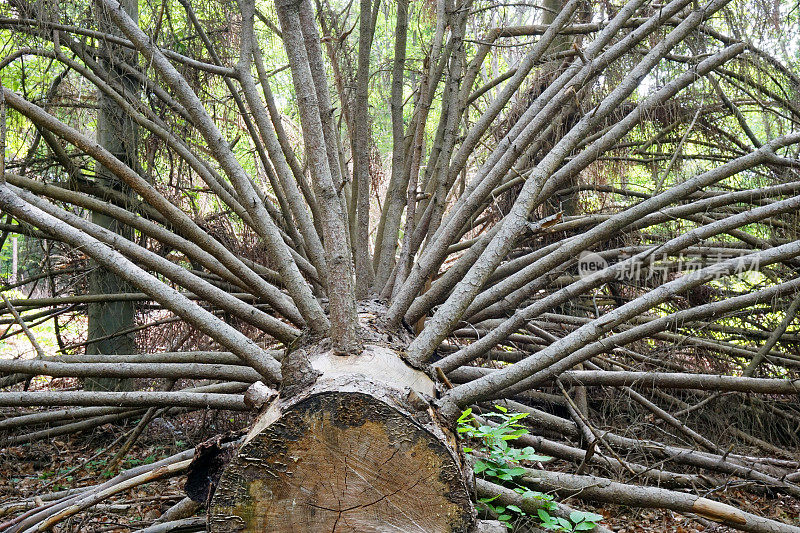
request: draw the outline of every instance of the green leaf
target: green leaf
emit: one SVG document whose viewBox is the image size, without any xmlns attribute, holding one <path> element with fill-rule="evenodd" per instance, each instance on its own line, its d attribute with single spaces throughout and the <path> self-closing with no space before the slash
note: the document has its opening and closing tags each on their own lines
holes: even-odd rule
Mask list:
<svg viewBox="0 0 800 533">
<path fill-rule="evenodd" d="M 603 516 L 595 513 L 580 511 L 572 511 L 569 516 L 570 520 L 574 523 L 579 523 L 584 521 L 589 522 L 598 522 L 603 520 Z"/>
<path fill-rule="evenodd" d="M 574 531 L 587 531 L 591 530 L 595 528 L 596 524 L 597 523 L 589 521 L 585 521 L 578 524 L 574 526 Z"/>
<path fill-rule="evenodd" d="M 523 512 L 518 506 L 511 504 L 509 505 L 507 505 L 507 509 L 522 514 Z"/>
</svg>

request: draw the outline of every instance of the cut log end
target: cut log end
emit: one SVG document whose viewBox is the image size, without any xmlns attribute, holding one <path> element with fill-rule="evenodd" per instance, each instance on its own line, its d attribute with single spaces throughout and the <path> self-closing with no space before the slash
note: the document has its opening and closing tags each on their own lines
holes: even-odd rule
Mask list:
<svg viewBox="0 0 800 533">
<path fill-rule="evenodd" d="M 401 531 L 406 532 L 465 532 L 470 530 L 474 517 L 458 458 L 445 438 L 417 415 L 412 415 L 393 400 L 397 395 L 374 391 L 372 386 L 361 387 L 352 381 L 347 385 L 329 383 L 321 392 L 319 387 L 276 413 L 263 413 L 272 421 L 250 438 L 224 472 L 209 511 L 209 531 L 334 532 L 356 531 L 365 532 Z"/>
</svg>

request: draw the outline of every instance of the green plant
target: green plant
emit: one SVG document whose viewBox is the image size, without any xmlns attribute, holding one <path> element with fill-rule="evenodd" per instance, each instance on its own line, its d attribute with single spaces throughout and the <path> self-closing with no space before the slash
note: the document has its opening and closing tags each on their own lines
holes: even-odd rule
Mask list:
<svg viewBox="0 0 800 533">
<path fill-rule="evenodd" d="M 542 525 L 545 529 L 570 533 L 581 531 L 591 531 L 603 518 L 603 516 L 595 513 L 579 511 L 574 511 L 570 513 L 569 520 L 559 517 L 555 517 L 551 515 L 544 509 L 539 509 L 537 513 L 542 522 Z"/>
<path fill-rule="evenodd" d="M 457 432 L 462 438 L 469 439 L 477 443 L 475 448 L 464 446 L 463 451 L 476 457 L 474 468 L 475 474 L 508 485 L 524 499 L 535 499 L 541 502 L 537 513 L 543 527 L 550 530 L 566 532 L 588 531 L 593 529 L 603 517 L 594 513 L 574 511 L 569 516 L 569 520 L 561 517 L 554 517 L 549 513 L 557 508 L 552 496 L 526 488 L 517 481 L 527 470 L 521 465 L 521 461 L 535 461 L 546 462 L 553 458 L 537 454 L 533 447 L 516 448 L 509 445 L 509 441 L 513 441 L 529 432 L 520 421 L 526 417 L 528 413 L 515 413 L 500 405 L 495 405 L 496 412 L 487 413 L 483 416 L 496 420 L 496 425 L 480 424 L 472 414 L 472 409 L 464 410 L 458 420 Z M 505 505 L 493 503 L 499 496 L 478 499 L 478 503 L 488 512 L 494 515 L 509 528 L 512 528 L 512 518 L 529 516 L 525 511 L 513 504 Z"/>
<path fill-rule="evenodd" d="M 92 460 L 86 463 L 85 467 L 89 470 L 95 470 L 107 464 L 107 460 L 105 459 L 98 459 L 96 460 Z"/>
<path fill-rule="evenodd" d="M 493 477 L 503 481 L 512 481 L 525 473 L 525 468 L 520 466 L 520 461 L 550 461 L 550 457 L 538 455 L 532 447 L 516 448 L 509 446 L 508 441 L 517 439 L 528 432 L 519 421 L 526 417 L 528 413 L 509 413 L 505 407 L 495 406 L 498 411 L 486 414 L 486 418 L 494 418 L 498 420 L 498 425 L 473 425 L 474 420 L 471 409 L 464 411 L 458 421 L 459 425 L 458 432 L 463 436 L 478 440 L 481 444 L 478 450 L 480 456 L 486 456 L 476 461 L 474 469 L 476 474 L 483 473 L 488 477 Z M 472 448 L 464 447 L 466 453 L 476 452 Z"/>
<path fill-rule="evenodd" d="M 138 458 L 126 458 L 124 462 L 127 467 L 132 467 L 149 464 L 155 462 L 157 458 L 155 454 L 151 454 L 142 459 Z"/>
</svg>

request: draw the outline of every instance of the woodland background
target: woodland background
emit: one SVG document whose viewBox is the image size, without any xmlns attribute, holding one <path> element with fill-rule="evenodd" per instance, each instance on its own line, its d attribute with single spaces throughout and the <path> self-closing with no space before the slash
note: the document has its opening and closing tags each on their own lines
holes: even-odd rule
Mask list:
<svg viewBox="0 0 800 533">
<path fill-rule="evenodd" d="M 483 519 L 498 519 L 518 531 L 588 529 L 626 531 L 800 531 L 800 277 L 800 3 L 787 0 L 637 1 L 360 0 L 266 1 L 161 0 L 76 2 L 7 0 L 0 4 L 0 74 L 3 118 L 0 199 L 0 479 L 0 531 L 204 531 L 205 507 L 184 497 L 185 472 L 194 447 L 213 436 L 249 427 L 256 413 L 242 401 L 245 389 L 257 379 L 288 391 L 287 355 L 306 341 L 325 338 L 341 352 L 358 353 L 365 338 L 358 321 L 409 341 L 397 352 L 435 378 L 442 396 L 432 403 L 462 439 L 477 478 L 472 500 Z M 603 515 L 574 515 L 569 506 Z"/>
</svg>

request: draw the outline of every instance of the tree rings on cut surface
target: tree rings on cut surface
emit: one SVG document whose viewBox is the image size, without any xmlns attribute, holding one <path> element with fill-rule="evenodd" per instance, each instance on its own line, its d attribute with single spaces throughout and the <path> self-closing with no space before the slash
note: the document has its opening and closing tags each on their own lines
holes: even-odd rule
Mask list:
<svg viewBox="0 0 800 533">
<path fill-rule="evenodd" d="M 306 394 L 278 407 L 276 402 L 266 411 L 235 459 L 228 465 L 221 479 L 209 511 L 209 531 L 292 532 L 468 532 L 473 522 L 473 511 L 457 456 L 426 410 L 412 415 L 402 404 L 402 391 L 381 388 L 378 384 L 340 377 L 315 386 Z"/>
</svg>

